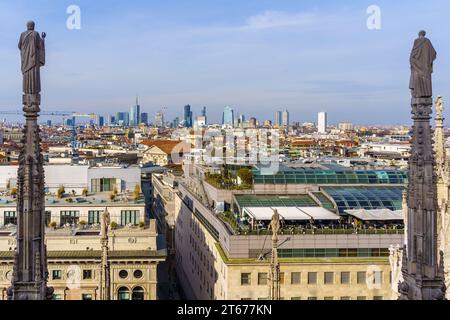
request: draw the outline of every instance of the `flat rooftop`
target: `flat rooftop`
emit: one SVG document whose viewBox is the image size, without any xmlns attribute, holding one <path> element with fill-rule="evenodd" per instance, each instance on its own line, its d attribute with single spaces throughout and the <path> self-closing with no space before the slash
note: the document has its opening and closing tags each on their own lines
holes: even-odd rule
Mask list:
<svg viewBox="0 0 450 320">
<path fill-rule="evenodd" d="M 114 201 L 110 199 L 110 193 L 98 193 L 92 194 L 86 197 L 82 196 L 74 196 L 72 197 L 66 196 L 63 198 L 58 198 L 57 196 L 49 195 L 45 196 L 46 203 L 45 205 L 49 207 L 54 206 L 93 206 L 97 205 L 106 206 L 136 206 L 145 205 L 145 201 L 144 196 L 137 200 L 132 199 L 131 195 L 126 196 L 121 194 L 117 195 Z M 0 206 L 9 206 L 17 204 L 17 199 L 12 196 L 0 195 Z"/>
</svg>

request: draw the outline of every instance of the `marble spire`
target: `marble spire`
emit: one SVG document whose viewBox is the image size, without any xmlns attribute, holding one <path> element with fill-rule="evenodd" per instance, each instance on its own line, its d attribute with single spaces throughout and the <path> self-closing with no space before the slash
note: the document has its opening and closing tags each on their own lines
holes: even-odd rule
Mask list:
<svg viewBox="0 0 450 320">
<path fill-rule="evenodd" d="M 438 248 L 438 237 L 437 226 L 438 216 L 436 164 L 433 147 L 433 140 L 430 122 L 432 111 L 432 86 L 431 77 L 433 70 L 433 63 L 436 57 L 436 53 L 429 39 L 425 37 L 426 33 L 422 30 L 414 43 L 410 58 L 411 64 L 411 79 L 410 86 L 412 97 L 413 133 L 410 158 L 407 194 L 408 215 L 407 220 L 407 245 L 403 251 L 402 266 L 403 281 L 399 283 L 400 300 L 444 300 L 445 290 L 443 263 L 443 253 Z"/>
<path fill-rule="evenodd" d="M 37 120 L 40 109 L 41 95 L 40 69 L 45 63 L 45 33 L 41 35 L 34 30 L 35 23 L 31 21 L 27 25 L 27 31 L 22 33 L 19 42 L 19 48 L 21 52 L 21 56 L 23 79 L 23 109 L 26 121 L 23 133 L 22 146 L 19 158 L 17 206 L 17 245 L 14 260 L 12 283 L 7 293 L 10 300 L 43 300 L 52 299 L 53 289 L 47 286 L 48 273 L 45 240 L 45 206 L 43 158 L 40 145 L 40 131 Z"/>
</svg>

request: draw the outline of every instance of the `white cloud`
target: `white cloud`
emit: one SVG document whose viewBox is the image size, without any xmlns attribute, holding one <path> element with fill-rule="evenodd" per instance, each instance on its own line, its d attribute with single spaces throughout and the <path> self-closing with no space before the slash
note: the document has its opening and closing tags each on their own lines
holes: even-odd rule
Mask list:
<svg viewBox="0 0 450 320">
<path fill-rule="evenodd" d="M 263 29 L 283 27 L 291 26 L 306 25 L 310 24 L 316 21 L 316 15 L 309 13 L 289 13 L 278 11 L 264 11 L 266 12 L 249 17 L 246 22 L 245 29 Z"/>
</svg>

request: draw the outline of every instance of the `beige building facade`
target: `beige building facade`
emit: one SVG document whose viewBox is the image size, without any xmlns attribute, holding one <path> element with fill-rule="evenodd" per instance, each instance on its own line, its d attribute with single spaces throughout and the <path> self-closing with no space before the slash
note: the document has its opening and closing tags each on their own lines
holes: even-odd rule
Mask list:
<svg viewBox="0 0 450 320">
<path fill-rule="evenodd" d="M 86 230 L 46 229 L 46 242 L 48 253 L 49 286 L 54 287 L 54 300 L 100 300 L 102 263 L 102 252 L 100 230 L 94 229 Z M 110 266 L 110 295 L 112 300 L 157 300 L 157 267 L 159 263 L 165 260 L 166 253 L 164 249 L 158 249 L 156 239 L 157 235 L 155 221 L 151 220 L 149 226 L 145 228 L 133 227 L 120 228 L 109 232 L 109 239 L 108 262 Z M 0 300 L 6 300 L 6 291 L 11 283 L 14 250 L 16 243 L 13 229 L 1 229 L 0 234 Z"/>
<path fill-rule="evenodd" d="M 268 276 L 270 271 L 268 253 L 270 253 L 271 245 L 270 237 L 251 235 L 236 235 L 193 193 L 185 185 L 181 184 L 175 202 L 175 220 L 176 268 L 179 281 L 188 299 L 247 300 L 269 299 L 269 283 Z M 392 289 L 389 259 L 389 246 L 403 243 L 403 233 L 376 235 L 340 234 L 318 235 L 280 235 L 280 272 L 281 297 L 286 300 L 387 300 L 392 298 Z M 326 252 L 332 252 L 336 257 L 326 257 Z M 302 253 L 305 257 L 295 257 L 295 252 Z"/>
</svg>

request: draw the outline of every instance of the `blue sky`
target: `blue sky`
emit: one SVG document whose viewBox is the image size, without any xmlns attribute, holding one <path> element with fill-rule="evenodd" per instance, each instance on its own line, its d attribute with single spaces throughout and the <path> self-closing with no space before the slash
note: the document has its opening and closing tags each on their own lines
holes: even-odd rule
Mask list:
<svg viewBox="0 0 450 320">
<path fill-rule="evenodd" d="M 445 0 L 435 0 L 427 2 L 396 1 L 256 0 L 179 0 L 151 1 L 23 0 L 0 0 L 0 110 L 19 110 L 21 98 L 21 79 L 17 39 L 27 20 L 35 19 L 38 31 L 47 31 L 47 65 L 43 72 L 43 109 L 94 112 L 106 114 L 129 109 L 138 93 L 144 111 L 149 112 L 151 117 L 163 107 L 167 107 L 167 118 L 181 117 L 183 105 L 190 103 L 197 115 L 204 104 L 212 121 L 219 121 L 224 106 L 229 105 L 248 117 L 255 116 L 260 120 L 273 119 L 277 109 L 289 109 L 293 121 L 316 121 L 317 111 L 328 111 L 330 122 L 349 121 L 362 124 L 409 124 L 409 55 L 413 41 L 420 29 L 426 29 L 438 53 L 434 77 L 435 94 L 450 98 L 450 3 Z M 374 3 L 381 8 L 382 30 L 368 30 L 366 8 Z M 76 3 L 81 9 L 81 30 L 66 29 L 67 7 Z"/>
</svg>

